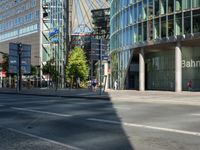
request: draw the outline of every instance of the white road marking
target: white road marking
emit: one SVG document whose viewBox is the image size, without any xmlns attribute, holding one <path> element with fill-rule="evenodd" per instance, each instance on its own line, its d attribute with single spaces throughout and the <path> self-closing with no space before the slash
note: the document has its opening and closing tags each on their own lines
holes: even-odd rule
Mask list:
<svg viewBox="0 0 200 150">
<path fill-rule="evenodd" d="M 119 109 L 126 110 L 130 110 L 132 108 L 119 106 L 114 106 L 114 108 Z"/>
<path fill-rule="evenodd" d="M 200 116 L 200 114 L 190 114 L 193 116 Z"/>
<path fill-rule="evenodd" d="M 77 150 L 82 150 L 80 148 L 66 144 L 56 141 L 52 140 L 46 138 L 31 134 L 32 133 L 28 133 L 21 131 L 11 128 L 5 128 L 11 131 L 15 132 L 28 136 L 42 140 L 47 142 L 62 146 L 70 149 Z"/>
<path fill-rule="evenodd" d="M 75 102 L 77 103 L 71 102 L 71 104 L 80 105 L 89 105 L 102 104 L 107 104 L 108 103 L 109 105 L 109 102 Z"/>
<path fill-rule="evenodd" d="M 45 114 L 58 116 L 65 117 L 69 117 L 73 115 L 63 114 L 50 112 L 35 110 L 25 108 L 11 107 L 12 109 L 21 111 L 25 111 L 37 113 Z"/>
<path fill-rule="evenodd" d="M 145 125 L 140 124 L 136 124 L 124 122 L 121 122 L 109 120 L 99 119 L 93 118 L 89 118 L 86 120 L 93 121 L 107 123 L 121 125 L 129 126 L 134 127 L 142 128 L 151 129 L 163 131 L 175 133 L 177 133 L 191 135 L 196 136 L 200 136 L 200 132 L 195 132 L 180 130 L 167 128 L 157 127 Z"/>
</svg>

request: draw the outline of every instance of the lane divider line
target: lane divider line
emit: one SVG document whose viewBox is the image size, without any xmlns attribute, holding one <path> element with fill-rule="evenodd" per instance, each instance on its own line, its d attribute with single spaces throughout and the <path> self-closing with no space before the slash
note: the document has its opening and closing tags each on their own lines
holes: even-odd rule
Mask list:
<svg viewBox="0 0 200 150">
<path fill-rule="evenodd" d="M 15 110 L 24 111 L 36 113 L 39 113 L 43 114 L 52 115 L 63 117 L 70 117 L 73 115 L 64 114 L 49 112 L 36 110 L 24 108 L 12 107 L 11 108 Z"/>
<path fill-rule="evenodd" d="M 126 110 L 130 110 L 132 108 L 127 107 L 117 106 L 113 106 L 114 110 L 116 108 L 117 109 Z"/>
<path fill-rule="evenodd" d="M 190 114 L 193 116 L 200 116 L 200 114 Z"/>
<path fill-rule="evenodd" d="M 4 128 L 9 130 L 13 132 L 14 132 L 28 136 L 39 139 L 40 140 L 41 140 L 51 143 L 65 147 L 70 149 L 77 150 L 83 150 L 77 147 L 66 144 L 56 141 L 42 137 L 29 133 L 25 132 L 12 128 Z"/>
<path fill-rule="evenodd" d="M 89 118 L 86 120 L 93 121 L 107 123 L 111 124 L 122 125 L 134 127 L 149 129 L 164 131 L 168 132 L 177 133 L 191 135 L 200 137 L 200 132 L 197 132 L 187 131 L 174 129 L 166 128 L 151 126 L 139 124 L 128 123 L 126 122 L 121 122 L 109 120 L 99 119 L 93 118 Z"/>
</svg>

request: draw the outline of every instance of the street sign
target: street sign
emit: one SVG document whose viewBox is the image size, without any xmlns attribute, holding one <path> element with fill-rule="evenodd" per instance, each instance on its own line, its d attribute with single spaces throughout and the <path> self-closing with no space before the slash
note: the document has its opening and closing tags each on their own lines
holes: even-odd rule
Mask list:
<svg viewBox="0 0 200 150">
<path fill-rule="evenodd" d="M 103 55 L 105 56 L 102 56 L 102 60 L 108 60 L 108 56 L 107 55 Z"/>
<path fill-rule="evenodd" d="M 106 52 L 108 48 L 108 44 L 107 40 L 103 39 L 99 39 L 92 38 L 91 41 L 91 59 L 94 60 L 100 60 L 100 50 L 101 48 L 101 52 L 102 56 L 106 55 Z M 101 40 L 101 42 L 99 41 Z M 106 58 L 105 59 L 106 61 Z"/>
<path fill-rule="evenodd" d="M 17 74 L 18 70 L 18 65 L 19 61 L 18 54 L 18 44 L 16 43 L 9 43 L 9 73 Z M 22 48 L 21 61 L 21 67 L 23 74 L 30 74 L 31 70 L 30 63 L 31 65 L 31 45 L 26 44 L 22 44 Z"/>
<path fill-rule="evenodd" d="M 31 45 L 23 44 L 22 43 L 22 48 L 21 63 L 21 67 L 23 74 L 30 74 L 31 72 L 31 65 L 30 67 L 31 63 Z"/>
<path fill-rule="evenodd" d="M 100 60 L 100 55 L 91 55 L 92 60 Z M 108 60 L 109 58 L 109 56 L 107 55 L 102 55 L 102 60 Z"/>
<path fill-rule="evenodd" d="M 18 45 L 15 43 L 9 43 L 9 73 L 17 73 L 18 63 Z"/>
</svg>

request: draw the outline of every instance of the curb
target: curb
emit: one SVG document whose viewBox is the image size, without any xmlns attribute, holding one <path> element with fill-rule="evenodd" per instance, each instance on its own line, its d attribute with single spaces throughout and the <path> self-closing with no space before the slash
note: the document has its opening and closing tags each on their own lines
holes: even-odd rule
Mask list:
<svg viewBox="0 0 200 150">
<path fill-rule="evenodd" d="M 0 92 L 0 94 L 6 94 L 21 95 L 36 96 L 50 97 L 54 97 L 69 98 L 78 98 L 87 99 L 91 99 L 95 100 L 93 99 L 104 100 L 108 100 L 112 99 L 108 97 L 103 97 L 91 96 L 93 97 L 89 96 L 78 96 L 64 95 L 54 95 L 56 94 L 52 95 L 40 94 L 35 94 L 29 93 L 31 94 L 27 93 L 23 93 L 9 92 Z"/>
</svg>

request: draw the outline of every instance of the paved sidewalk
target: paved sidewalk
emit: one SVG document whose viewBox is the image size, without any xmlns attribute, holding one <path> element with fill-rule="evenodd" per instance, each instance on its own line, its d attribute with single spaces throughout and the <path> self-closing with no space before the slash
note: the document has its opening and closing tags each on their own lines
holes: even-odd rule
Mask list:
<svg viewBox="0 0 200 150">
<path fill-rule="evenodd" d="M 160 91 L 146 91 L 142 92 L 133 90 L 116 90 L 118 91 L 113 90 L 109 90 L 107 91 L 112 100 L 118 101 L 137 102 L 163 103 L 174 104 L 179 104 L 196 105 L 200 105 L 200 92 L 190 92 L 186 91 L 180 92 Z"/>
<path fill-rule="evenodd" d="M 98 90 L 95 92 L 88 89 L 60 89 L 56 90 L 51 88 L 50 89 L 46 88 L 39 89 L 41 88 L 24 89 L 19 93 L 17 93 L 16 89 L 4 88 L 0 88 L 0 94 L 19 94 L 28 95 L 49 96 L 57 96 L 61 97 L 78 98 L 97 99 L 115 101 L 139 102 L 159 103 L 178 104 L 196 105 L 200 105 L 200 92 L 181 92 L 179 93 L 167 91 L 147 91 L 143 92 L 132 90 L 112 90 L 110 89 L 105 92 L 104 91 L 102 95 L 100 95 L 100 91 Z"/>
<path fill-rule="evenodd" d="M 0 88 L 0 94 L 13 94 L 30 95 L 47 96 L 52 96 L 67 97 L 80 98 L 97 99 L 109 100 L 110 99 L 108 94 L 107 92 L 103 92 L 100 96 L 100 91 L 98 89 L 95 92 L 88 89 L 60 89 L 56 90 L 52 88 L 32 88 L 30 89 L 24 88 L 18 93 L 16 89 L 10 88 Z"/>
</svg>

